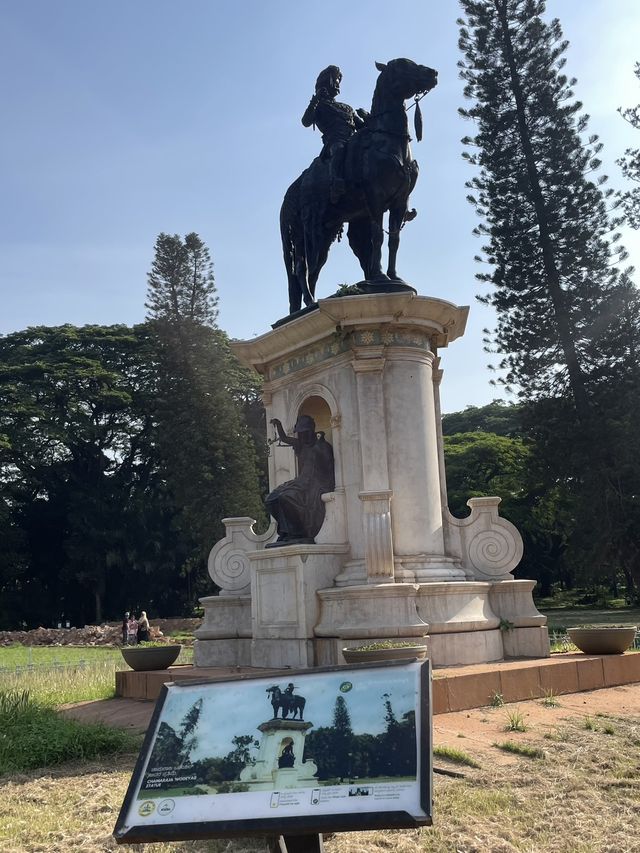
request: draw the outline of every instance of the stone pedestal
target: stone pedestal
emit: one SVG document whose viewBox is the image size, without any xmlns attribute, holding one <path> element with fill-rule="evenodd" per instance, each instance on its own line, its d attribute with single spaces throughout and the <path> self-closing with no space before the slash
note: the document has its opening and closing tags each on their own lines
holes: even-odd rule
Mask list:
<svg viewBox="0 0 640 853">
<path fill-rule="evenodd" d="M 313 727 L 314 723 L 282 719 L 273 719 L 258 726 L 261 736 L 259 751 L 257 758 L 253 764 L 249 764 L 240 772 L 240 781 L 249 786 L 250 790 L 280 790 L 288 788 L 313 787 L 317 773 L 317 767 L 314 761 L 310 760 L 303 761 L 304 744 L 307 731 Z M 283 753 L 287 749 L 293 757 L 293 765 L 281 767 Z"/>
<path fill-rule="evenodd" d="M 323 496 L 327 516 L 315 544 L 263 549 L 276 538 L 273 527 L 262 536 L 254 535 L 251 519 L 226 519 L 227 537 L 212 550 L 209 573 L 222 590 L 219 596 L 202 599 L 206 619 L 197 633 L 196 663 L 249 663 L 262 666 L 308 666 L 340 661 L 341 641 L 428 637 L 434 665 L 498 660 L 506 654 L 541 655 L 541 633 L 515 633 L 544 625 L 531 600 L 532 582 L 513 581 L 512 572 L 522 557 L 522 540 L 514 526 L 498 516 L 499 497 L 470 498 L 470 516 L 454 519 L 447 507 L 439 396 L 441 378 L 439 350 L 463 334 L 468 309 L 437 299 L 400 293 L 324 299 L 315 309 L 253 340 L 231 344 L 241 361 L 262 373 L 267 421 L 277 417 L 289 433 L 299 415 L 310 414 L 335 450 L 335 491 Z M 294 454 L 290 447 L 273 445 L 268 467 L 271 489 L 296 476 Z"/>
</svg>

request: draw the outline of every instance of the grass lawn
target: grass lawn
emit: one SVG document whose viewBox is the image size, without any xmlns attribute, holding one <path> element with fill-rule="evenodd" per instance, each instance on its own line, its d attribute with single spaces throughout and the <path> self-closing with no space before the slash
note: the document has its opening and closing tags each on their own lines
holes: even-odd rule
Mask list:
<svg viewBox="0 0 640 853">
<path fill-rule="evenodd" d="M 559 631 L 571 627 L 586 625 L 626 625 L 630 626 L 637 625 L 640 629 L 640 608 L 623 606 L 619 607 L 599 607 L 583 606 L 552 607 L 544 606 L 544 602 L 538 602 L 537 606 L 540 612 L 547 616 L 549 631 Z"/>
<path fill-rule="evenodd" d="M 0 648 L 0 690 L 27 690 L 33 698 L 50 705 L 57 705 L 74 702 L 112 697 L 115 692 L 115 670 L 128 669 L 118 648 L 110 647 L 28 646 L 15 645 Z M 178 662 L 187 663 L 192 661 L 193 650 L 183 648 Z"/>
<path fill-rule="evenodd" d="M 111 661 L 121 664 L 118 668 L 126 668 L 119 649 L 108 646 L 91 646 L 81 647 L 59 646 L 23 646 L 19 644 L 6 647 L 0 647 L 0 668 L 32 665 L 37 666 L 53 666 L 57 664 L 66 666 L 79 663 L 83 661 L 88 664 L 92 664 Z"/>
</svg>

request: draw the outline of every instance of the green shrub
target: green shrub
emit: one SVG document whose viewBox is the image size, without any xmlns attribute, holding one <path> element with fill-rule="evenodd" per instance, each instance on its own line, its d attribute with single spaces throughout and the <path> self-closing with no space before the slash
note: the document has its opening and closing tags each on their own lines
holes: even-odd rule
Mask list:
<svg viewBox="0 0 640 853">
<path fill-rule="evenodd" d="M 31 699 L 26 691 L 0 691 L 0 775 L 12 772 L 24 771 L 74 760 L 91 760 L 99 756 L 135 750 L 139 747 L 140 739 L 127 732 L 100 724 L 85 724 L 63 717 L 54 710 Z"/>
</svg>

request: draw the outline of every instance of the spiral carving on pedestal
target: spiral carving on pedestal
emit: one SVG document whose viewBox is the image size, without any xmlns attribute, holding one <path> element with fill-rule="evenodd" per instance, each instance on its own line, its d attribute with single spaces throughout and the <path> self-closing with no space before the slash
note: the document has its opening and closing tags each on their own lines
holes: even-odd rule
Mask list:
<svg viewBox="0 0 640 853">
<path fill-rule="evenodd" d="M 236 592 L 251 585 L 250 564 L 247 552 L 229 543 L 220 548 L 212 562 L 210 569 L 210 575 L 217 585 L 225 590 Z"/>
<path fill-rule="evenodd" d="M 489 577 L 500 577 L 512 571 L 518 563 L 521 557 L 520 549 L 516 540 L 507 530 L 494 527 L 490 530 L 478 531 L 468 542 L 467 550 L 469 564 L 478 572 Z"/>
</svg>

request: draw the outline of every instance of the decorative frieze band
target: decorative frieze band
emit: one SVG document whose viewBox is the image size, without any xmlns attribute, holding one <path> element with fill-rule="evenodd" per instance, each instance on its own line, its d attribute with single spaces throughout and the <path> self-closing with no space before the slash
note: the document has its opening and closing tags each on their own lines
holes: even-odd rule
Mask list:
<svg viewBox="0 0 640 853">
<path fill-rule="evenodd" d="M 346 332 L 339 330 L 329 339 L 270 367 L 268 374 L 268 381 L 274 381 L 303 370 L 309 367 L 334 358 L 339 354 L 348 352 L 354 348 L 372 348 L 399 347 L 412 348 L 425 352 L 431 349 L 430 338 L 426 331 L 406 329 L 394 329 L 384 327 L 373 329 L 368 329 Z"/>
</svg>

